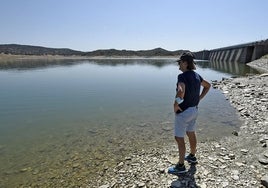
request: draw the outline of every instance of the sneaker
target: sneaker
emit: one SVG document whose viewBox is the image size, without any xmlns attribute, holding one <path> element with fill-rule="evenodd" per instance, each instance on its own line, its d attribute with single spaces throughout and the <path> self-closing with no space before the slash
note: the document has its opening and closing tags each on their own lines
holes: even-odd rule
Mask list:
<svg viewBox="0 0 268 188">
<path fill-rule="evenodd" d="M 190 154 L 186 156 L 185 159 L 188 163 L 192 164 L 196 164 L 197 162 L 197 161 L 196 157 L 191 154 Z"/>
<path fill-rule="evenodd" d="M 181 165 L 177 164 L 178 165 L 169 168 L 168 171 L 169 174 L 173 174 L 176 175 L 181 174 L 187 172 L 186 167 L 185 169 L 185 165 Z"/>
</svg>

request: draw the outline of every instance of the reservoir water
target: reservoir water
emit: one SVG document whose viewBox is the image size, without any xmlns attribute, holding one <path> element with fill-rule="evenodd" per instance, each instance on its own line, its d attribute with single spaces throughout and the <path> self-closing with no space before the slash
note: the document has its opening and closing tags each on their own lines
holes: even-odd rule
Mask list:
<svg viewBox="0 0 268 188">
<path fill-rule="evenodd" d="M 67 185 L 79 185 L 78 181 L 89 181 L 106 168 L 112 167 L 130 153 L 150 147 L 159 147 L 173 143 L 173 122 L 174 116 L 172 106 L 174 100 L 177 76 L 180 72 L 174 59 L 100 59 L 98 60 L 66 61 L 62 62 L 27 61 L 14 63 L 5 63 L 0 66 L 0 181 L 0 187 L 10 187 L 31 186 L 52 187 L 60 181 L 65 181 Z M 230 135 L 233 130 L 238 129 L 241 123 L 234 109 L 219 90 L 211 89 L 207 96 L 199 105 L 198 132 L 199 140 L 210 140 L 217 139 L 222 136 Z M 217 63 L 197 61 L 197 71 L 205 80 L 220 80 L 224 77 L 238 76 L 258 73 L 245 65 L 230 63 Z"/>
</svg>

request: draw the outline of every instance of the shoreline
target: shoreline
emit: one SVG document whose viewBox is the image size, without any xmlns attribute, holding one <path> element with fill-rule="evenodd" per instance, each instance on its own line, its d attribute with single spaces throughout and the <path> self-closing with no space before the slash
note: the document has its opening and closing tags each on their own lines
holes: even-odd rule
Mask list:
<svg viewBox="0 0 268 188">
<path fill-rule="evenodd" d="M 36 55 L 20 55 L 0 54 L 0 63 L 7 61 L 29 60 L 81 60 L 108 59 L 176 59 L 179 57 L 173 56 L 149 56 L 151 57 L 143 56 L 71 56 L 53 55 L 44 55 L 40 56 Z"/>
<path fill-rule="evenodd" d="M 268 64 L 263 66 L 265 74 L 244 77 L 225 79 L 221 81 L 213 83 L 214 88 L 221 90 L 231 104 L 237 111 L 243 123 L 238 132 L 234 131 L 231 135 L 223 138 L 217 141 L 209 141 L 198 143 L 198 149 L 197 156 L 199 163 L 194 167 L 186 164 L 186 168 L 189 169 L 187 173 L 179 178 L 175 176 L 167 174 L 167 168 L 177 163 L 178 157 L 177 147 L 174 142 L 171 146 L 167 146 L 162 149 L 152 148 L 148 150 L 137 151 L 118 164 L 115 168 L 106 170 L 92 186 L 104 188 L 115 187 L 199 187 L 203 188 L 234 187 L 268 187 L 268 125 Z M 253 63 L 256 64 L 262 61 L 258 61 Z M 190 148 L 187 141 L 187 148 Z"/>
</svg>

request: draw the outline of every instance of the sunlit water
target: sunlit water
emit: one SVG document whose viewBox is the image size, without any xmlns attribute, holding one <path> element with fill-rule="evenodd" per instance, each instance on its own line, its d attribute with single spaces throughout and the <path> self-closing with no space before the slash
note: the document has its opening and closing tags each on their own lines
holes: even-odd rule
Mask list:
<svg viewBox="0 0 268 188">
<path fill-rule="evenodd" d="M 60 63 L 54 66 L 41 63 L 37 66 L 33 66 L 34 63 L 19 63 L 12 67 L 4 66 L 0 71 L 0 171 L 1 175 L 0 182 L 0 187 L 16 187 L 22 185 L 41 185 L 52 186 L 63 180 L 69 185 L 73 183 L 78 186 L 80 181 L 88 181 L 104 169 L 113 165 L 132 152 L 150 147 L 160 147 L 173 142 L 173 122 L 174 116 L 172 106 L 174 100 L 177 75 L 181 72 L 173 59 L 137 59 L 135 60 L 101 60 Z M 233 130 L 239 128 L 240 122 L 235 111 L 219 90 L 211 89 L 207 96 L 199 105 L 198 132 L 199 140 L 216 139 L 222 136 L 230 135 Z M 209 81 L 237 75 L 243 75 L 257 72 L 244 65 L 198 62 L 197 72 Z"/>
</svg>

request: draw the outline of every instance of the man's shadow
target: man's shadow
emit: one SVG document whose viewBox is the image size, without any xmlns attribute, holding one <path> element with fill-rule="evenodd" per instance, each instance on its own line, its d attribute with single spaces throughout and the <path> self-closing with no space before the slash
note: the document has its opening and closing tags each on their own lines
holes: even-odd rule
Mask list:
<svg viewBox="0 0 268 188">
<path fill-rule="evenodd" d="M 194 174 L 195 176 L 196 170 L 196 164 L 191 164 L 191 165 L 188 171 L 185 173 L 178 175 L 178 179 L 173 181 L 171 184 L 170 188 L 181 188 L 194 187 L 198 188 L 199 186 L 196 184 Z"/>
</svg>

